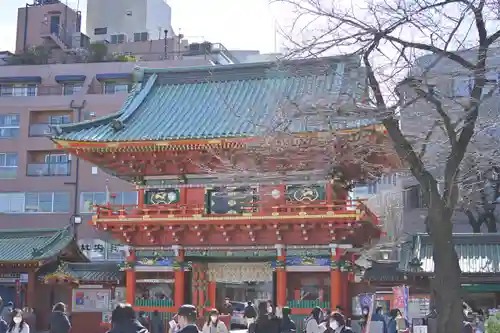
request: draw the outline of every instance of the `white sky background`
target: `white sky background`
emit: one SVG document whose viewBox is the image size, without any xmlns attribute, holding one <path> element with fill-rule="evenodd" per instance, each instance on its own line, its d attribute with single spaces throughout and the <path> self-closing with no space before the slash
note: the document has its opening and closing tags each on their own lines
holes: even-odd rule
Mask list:
<svg viewBox="0 0 500 333">
<path fill-rule="evenodd" d="M 166 0 L 172 8 L 172 24 L 176 34 L 181 30 L 188 40 L 193 38 L 197 41 L 201 38 L 215 43 L 219 42 L 229 49 L 252 50 L 259 50 L 264 53 L 274 52 L 276 43 L 279 52 L 283 39 L 278 36 L 275 44 L 275 18 L 280 19 L 274 5 L 272 11 L 268 0 Z M 14 50 L 16 30 L 17 8 L 25 6 L 26 2 L 32 3 L 32 0 L 1 0 L 0 21 L 0 50 Z M 84 15 L 83 26 L 85 31 L 85 22 L 86 0 L 68 0 L 68 5 L 74 9 L 79 8 Z"/>
</svg>

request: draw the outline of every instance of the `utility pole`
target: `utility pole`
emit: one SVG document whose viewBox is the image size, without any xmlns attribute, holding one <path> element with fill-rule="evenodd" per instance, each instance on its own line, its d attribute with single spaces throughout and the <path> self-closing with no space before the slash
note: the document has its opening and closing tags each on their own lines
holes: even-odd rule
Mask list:
<svg viewBox="0 0 500 333">
<path fill-rule="evenodd" d="M 79 169 L 80 161 L 78 157 L 74 157 L 75 159 L 75 175 L 74 182 L 66 182 L 65 185 L 73 185 L 74 187 L 73 213 L 71 217 L 71 222 L 73 226 L 74 235 L 75 241 L 78 236 L 78 225 L 81 224 L 82 220 L 81 216 L 78 214 L 80 213 L 79 208 Z M 82 119 L 82 112 L 85 107 L 87 103 L 86 100 L 83 100 L 80 105 L 76 105 L 75 101 L 73 99 L 70 104 L 70 108 L 72 108 L 76 114 L 76 121 L 81 123 Z"/>
</svg>

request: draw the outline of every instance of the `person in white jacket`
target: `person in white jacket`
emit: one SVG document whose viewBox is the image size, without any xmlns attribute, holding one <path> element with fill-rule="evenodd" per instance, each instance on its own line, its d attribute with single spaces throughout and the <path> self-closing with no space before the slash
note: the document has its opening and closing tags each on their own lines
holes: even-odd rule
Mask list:
<svg viewBox="0 0 500 333">
<path fill-rule="evenodd" d="M 206 323 L 204 325 L 202 331 L 204 333 L 229 333 L 229 331 L 227 327 L 223 321 L 219 320 L 219 314 L 218 310 L 214 309 L 212 309 Z"/>
<path fill-rule="evenodd" d="M 23 314 L 22 310 L 18 309 L 14 309 L 11 313 L 11 320 L 8 326 L 8 328 L 7 333 L 30 333 L 30 328 L 28 324 L 24 321 Z"/>
</svg>

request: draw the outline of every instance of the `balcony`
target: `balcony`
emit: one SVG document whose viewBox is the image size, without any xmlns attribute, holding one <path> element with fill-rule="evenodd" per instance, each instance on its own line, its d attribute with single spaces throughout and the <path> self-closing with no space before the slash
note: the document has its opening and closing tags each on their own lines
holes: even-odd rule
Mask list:
<svg viewBox="0 0 500 333">
<path fill-rule="evenodd" d="M 17 167 L 7 166 L 1 166 L 0 169 L 0 179 L 15 179 L 17 176 Z"/>
<path fill-rule="evenodd" d="M 109 220 L 137 219 L 162 218 L 198 218 L 209 217 L 213 219 L 219 217 L 235 217 L 239 216 L 244 217 L 288 216 L 290 218 L 296 217 L 311 216 L 332 217 L 339 216 L 353 218 L 357 218 L 366 217 L 375 224 L 379 222 L 364 204 L 362 200 L 349 200 L 332 202 L 322 201 L 317 201 L 313 203 L 307 203 L 287 202 L 283 204 L 273 205 L 263 202 L 252 202 L 244 205 L 241 213 L 232 213 L 220 214 L 207 212 L 206 205 L 182 204 L 160 204 L 150 205 L 146 204 L 141 207 L 138 205 L 116 205 L 112 204 L 104 205 L 96 205 L 97 218 Z"/>
<path fill-rule="evenodd" d="M 51 134 L 51 130 L 50 128 L 51 124 L 33 124 L 29 126 L 29 136 L 32 137 L 39 137 L 50 136 Z"/>
<path fill-rule="evenodd" d="M 27 176 L 39 177 L 44 176 L 69 176 L 71 173 L 71 162 L 66 162 L 64 163 L 35 163 L 27 164 Z"/>
</svg>

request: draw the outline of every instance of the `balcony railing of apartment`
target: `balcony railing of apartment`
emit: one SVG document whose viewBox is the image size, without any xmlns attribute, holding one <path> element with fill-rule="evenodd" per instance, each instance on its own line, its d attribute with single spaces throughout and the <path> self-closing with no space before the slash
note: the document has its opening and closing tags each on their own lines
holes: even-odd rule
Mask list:
<svg viewBox="0 0 500 333">
<path fill-rule="evenodd" d="M 17 166 L 0 166 L 0 179 L 15 179 L 17 176 Z"/>
<path fill-rule="evenodd" d="M 267 203 L 263 202 L 249 202 L 240 206 L 239 212 L 234 212 L 222 214 L 208 212 L 207 205 L 185 204 L 162 204 L 154 205 L 146 204 L 141 207 L 138 205 L 116 205 L 112 204 L 95 206 L 98 218 L 114 219 L 129 218 L 148 216 L 152 218 L 165 216 L 166 217 L 172 216 L 179 217 L 208 216 L 212 217 L 219 216 L 241 216 L 250 214 L 254 216 L 269 216 L 278 214 L 282 216 L 289 215 L 330 215 L 352 213 L 363 213 L 367 214 L 368 208 L 363 204 L 363 200 L 323 201 L 317 201 L 309 203 L 295 202 L 288 201 L 285 203 L 271 206 Z"/>
<path fill-rule="evenodd" d="M 29 125 L 29 136 L 32 137 L 41 137 L 48 136 L 52 135 L 50 127 L 54 126 L 59 124 L 38 123 L 34 124 Z M 68 124 L 71 122 L 67 122 Z"/>
<path fill-rule="evenodd" d="M 69 176 L 71 173 L 71 162 L 65 162 L 63 163 L 33 163 L 27 164 L 27 176 Z"/>
</svg>

